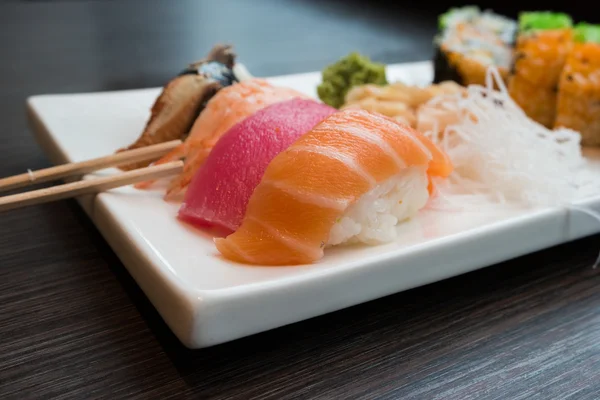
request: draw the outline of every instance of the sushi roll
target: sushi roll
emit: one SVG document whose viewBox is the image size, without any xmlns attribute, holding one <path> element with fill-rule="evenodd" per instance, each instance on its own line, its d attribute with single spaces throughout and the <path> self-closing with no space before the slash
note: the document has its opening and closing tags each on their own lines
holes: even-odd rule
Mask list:
<svg viewBox="0 0 600 400">
<path fill-rule="evenodd" d="M 447 176 L 453 170 L 449 158 L 430 141 L 418 132 L 383 115 L 357 109 L 347 109 L 331 115 L 276 156 L 269 164 L 260 182 L 250 197 L 241 226 L 230 236 L 215 239 L 216 248 L 225 258 L 242 263 L 260 265 L 292 265 L 312 263 L 322 258 L 326 247 L 347 243 L 375 244 L 389 242 L 396 238 L 396 224 L 416 215 L 426 203 L 432 191 L 430 176 Z"/>
<path fill-rule="evenodd" d="M 468 25 L 482 32 L 488 32 L 499 38 L 502 42 L 508 45 L 513 45 L 515 41 L 517 32 L 517 21 L 507 17 L 497 14 L 490 10 L 481 11 L 477 6 L 466 6 L 459 8 L 452 8 L 447 12 L 439 17 L 438 21 L 440 32 L 450 29 L 454 29 L 463 25 Z"/>
<path fill-rule="evenodd" d="M 509 94 L 530 118 L 548 128 L 552 128 L 555 122 L 557 97 L 559 80 L 567 57 L 572 47 L 572 18 L 564 13 L 538 12 L 523 12 L 519 17 L 519 32 L 515 48 L 514 61 L 508 86 Z"/>
<path fill-rule="evenodd" d="M 505 79 L 507 77 L 512 58 L 512 46 L 517 28 L 517 22 L 487 10 L 481 13 L 477 7 L 467 6 L 469 7 L 455 8 L 450 10 L 439 18 L 439 32 L 434 39 L 434 46 L 436 50 L 434 58 L 434 84 L 450 80 L 465 86 L 472 84 L 484 85 L 487 68 L 494 65 Z"/>
<path fill-rule="evenodd" d="M 471 25 L 479 17 L 480 13 L 479 7 L 475 6 L 464 6 L 459 8 L 458 7 L 452 8 L 445 13 L 439 16 L 438 22 L 439 24 L 439 28 L 443 30 L 455 27 L 460 24 L 466 23 Z"/>
<path fill-rule="evenodd" d="M 564 127 L 572 129 L 581 133 L 582 144 L 588 146 L 600 146 L 600 25 L 591 25 L 582 22 L 574 28 L 574 47 L 568 57 L 560 78 L 555 127 Z"/>
</svg>

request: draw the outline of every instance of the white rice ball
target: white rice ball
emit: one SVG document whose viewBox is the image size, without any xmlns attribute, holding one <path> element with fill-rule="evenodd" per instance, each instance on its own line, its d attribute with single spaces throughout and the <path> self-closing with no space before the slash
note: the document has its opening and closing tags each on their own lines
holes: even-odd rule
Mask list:
<svg viewBox="0 0 600 400">
<path fill-rule="evenodd" d="M 332 246 L 345 243 L 355 243 L 359 242 L 374 245 L 393 241 L 397 236 L 396 225 L 401 222 L 416 215 L 420 209 L 424 207 L 429 197 L 428 186 L 428 178 L 425 167 L 408 167 L 399 174 L 380 184 L 364 195 L 347 209 L 344 215 L 338 219 L 331 230 L 327 246 Z"/>
</svg>

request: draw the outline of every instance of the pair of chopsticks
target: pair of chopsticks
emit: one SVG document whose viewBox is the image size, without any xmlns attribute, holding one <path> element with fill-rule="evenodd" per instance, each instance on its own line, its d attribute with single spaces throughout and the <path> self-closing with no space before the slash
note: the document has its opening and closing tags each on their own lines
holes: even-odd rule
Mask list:
<svg viewBox="0 0 600 400">
<path fill-rule="evenodd" d="M 177 161 L 141 168 L 105 177 L 77 181 L 47 188 L 6 196 L 0 197 L 0 212 L 22 207 L 75 197 L 87 194 L 93 194 L 128 185 L 149 180 L 159 179 L 180 173 L 183 169 L 183 161 Z M 155 160 L 181 144 L 180 139 L 151 146 L 125 151 L 107 156 L 74 163 L 70 163 L 0 179 L 0 192 L 24 187 L 34 184 L 57 180 L 64 178 L 77 176 L 107 168 L 119 166 L 137 162 Z"/>
</svg>

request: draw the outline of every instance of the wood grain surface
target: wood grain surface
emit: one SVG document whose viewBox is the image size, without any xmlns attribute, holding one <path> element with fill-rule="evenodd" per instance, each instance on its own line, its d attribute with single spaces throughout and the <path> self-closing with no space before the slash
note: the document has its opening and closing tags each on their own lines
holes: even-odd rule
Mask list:
<svg viewBox="0 0 600 400">
<path fill-rule="evenodd" d="M 600 237 L 591 237 L 448 280 L 212 348 L 190 352 L 178 342 L 102 237 L 73 200 L 68 200 L 15 210 L 0 215 L 0 399 L 176 399 L 600 399 L 600 270 L 590 268 L 600 249 Z M 241 59 L 255 75 L 271 75 L 316 70 L 355 49 L 383 62 L 427 60 L 432 55 L 431 38 L 436 26 L 436 15 L 449 4 L 315 1 L 164 1 L 0 1 L 0 177 L 50 166 L 30 134 L 24 112 L 25 98 L 33 94 L 95 91 L 160 86 L 189 62 L 202 56 L 216 41 L 234 42 Z"/>
</svg>

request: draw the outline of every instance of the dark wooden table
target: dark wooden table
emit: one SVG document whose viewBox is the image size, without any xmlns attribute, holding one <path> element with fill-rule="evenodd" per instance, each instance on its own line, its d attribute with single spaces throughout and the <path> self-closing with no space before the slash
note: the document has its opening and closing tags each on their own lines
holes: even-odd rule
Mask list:
<svg viewBox="0 0 600 400">
<path fill-rule="evenodd" d="M 0 399 L 59 398 L 111 398 L 367 399 L 382 398 L 455 399 L 599 399 L 600 395 L 600 270 L 590 268 L 600 248 L 600 237 L 588 238 L 462 276 L 220 346 L 198 351 L 187 350 L 174 337 L 102 237 L 73 201 L 64 201 L 0 214 Z M 24 111 L 25 96 L 42 93 L 94 91 L 160 86 L 186 63 L 204 54 L 215 41 L 233 41 L 243 62 L 258 76 L 317 70 L 354 49 L 385 63 L 429 59 L 436 15 L 444 6 L 425 4 L 411 8 L 394 3 L 383 8 L 358 1 L 162 1 L 0 1 L 0 176 L 6 176 L 50 165 L 28 132 Z"/>
</svg>

